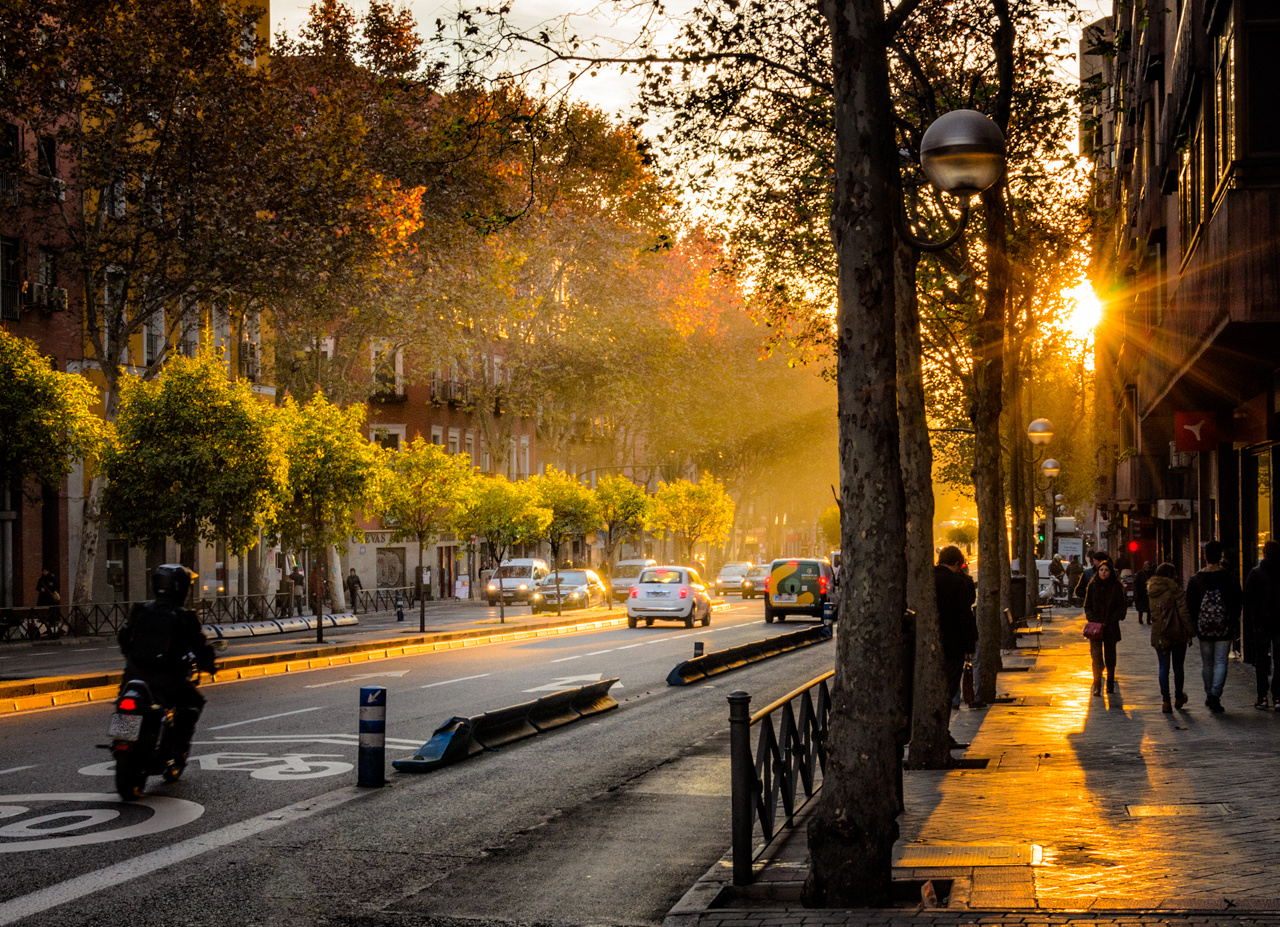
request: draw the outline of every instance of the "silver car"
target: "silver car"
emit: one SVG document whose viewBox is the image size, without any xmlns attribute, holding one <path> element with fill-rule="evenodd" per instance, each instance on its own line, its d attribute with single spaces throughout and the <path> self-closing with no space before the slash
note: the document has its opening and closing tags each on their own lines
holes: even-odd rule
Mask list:
<svg viewBox="0 0 1280 927">
<path fill-rule="evenodd" d="M 709 625 L 711 616 L 711 600 L 705 584 L 694 569 L 677 566 L 661 566 L 644 569 L 626 600 L 628 627 L 635 628 L 642 619 L 648 627 L 658 619 L 681 621 L 691 629 L 698 620 L 703 627 Z"/>
<path fill-rule="evenodd" d="M 752 564 L 748 562 L 727 562 L 721 568 L 715 582 L 715 592 L 721 596 L 728 594 L 743 594 L 743 581 L 745 577 L 752 568 Z"/>
<path fill-rule="evenodd" d="M 538 583 L 532 594 L 530 602 L 532 613 L 537 614 L 543 611 L 555 611 L 558 605 L 561 609 L 576 608 L 588 608 L 605 603 L 608 594 L 604 583 L 593 570 L 562 570 L 551 574 Z"/>
</svg>

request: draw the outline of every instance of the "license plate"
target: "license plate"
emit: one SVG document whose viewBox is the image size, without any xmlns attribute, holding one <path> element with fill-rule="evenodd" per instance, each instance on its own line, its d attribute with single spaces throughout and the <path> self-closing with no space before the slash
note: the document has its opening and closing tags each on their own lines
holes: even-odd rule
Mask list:
<svg viewBox="0 0 1280 927">
<path fill-rule="evenodd" d="M 109 726 L 108 735 L 114 739 L 129 741 L 136 741 L 139 737 L 143 719 L 143 715 L 117 713 L 112 715 Z"/>
<path fill-rule="evenodd" d="M 668 593 L 664 591 L 647 591 L 646 596 L 650 598 L 666 598 L 668 595 Z"/>
<path fill-rule="evenodd" d="M 771 597 L 773 602 L 778 603 L 795 603 L 798 597 L 794 594 L 776 594 Z"/>
</svg>

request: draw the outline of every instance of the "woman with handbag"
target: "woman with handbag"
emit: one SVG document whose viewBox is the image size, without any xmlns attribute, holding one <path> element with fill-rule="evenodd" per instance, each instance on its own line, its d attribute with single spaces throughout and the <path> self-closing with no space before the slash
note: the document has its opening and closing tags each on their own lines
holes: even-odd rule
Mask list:
<svg viewBox="0 0 1280 927">
<path fill-rule="evenodd" d="M 1107 675 L 1106 692 L 1115 692 L 1116 644 L 1122 639 L 1120 622 L 1124 620 L 1127 609 L 1125 590 L 1110 560 L 1101 560 L 1086 589 L 1084 610 L 1086 618 L 1085 636 L 1090 639 L 1093 674 L 1092 695 L 1102 695 L 1102 672 L 1105 665 Z"/>
<path fill-rule="evenodd" d="M 1184 662 L 1188 643 L 1196 636 L 1185 594 L 1178 582 L 1176 569 L 1172 563 L 1162 563 L 1148 582 L 1149 614 L 1151 629 L 1151 644 L 1156 650 L 1159 663 L 1159 683 L 1162 699 L 1162 713 L 1171 713 L 1174 707 L 1182 708 L 1188 700 L 1184 690 Z M 1169 673 L 1172 665 L 1176 703 L 1170 701 Z"/>
</svg>

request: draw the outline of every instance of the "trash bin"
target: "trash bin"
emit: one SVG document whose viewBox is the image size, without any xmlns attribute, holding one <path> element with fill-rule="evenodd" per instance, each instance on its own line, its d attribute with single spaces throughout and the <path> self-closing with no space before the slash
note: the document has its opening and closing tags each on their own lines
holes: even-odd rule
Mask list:
<svg viewBox="0 0 1280 927">
<path fill-rule="evenodd" d="M 1024 574 L 1014 573 L 1010 579 L 1010 615 L 1015 622 L 1025 619 L 1026 615 L 1027 589 L 1027 578 Z"/>
</svg>

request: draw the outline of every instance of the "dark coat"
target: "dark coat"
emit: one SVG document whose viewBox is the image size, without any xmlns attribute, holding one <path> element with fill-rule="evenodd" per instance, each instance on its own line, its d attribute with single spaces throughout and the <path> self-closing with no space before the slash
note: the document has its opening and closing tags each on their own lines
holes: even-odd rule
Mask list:
<svg viewBox="0 0 1280 927">
<path fill-rule="evenodd" d="M 1125 618 L 1127 607 L 1125 592 L 1122 582 L 1113 574 L 1109 580 L 1103 581 L 1095 577 L 1091 579 L 1085 591 L 1084 609 L 1087 620 L 1100 622 L 1104 624 L 1103 642 L 1118 642 L 1122 639 L 1120 623 Z"/>
<path fill-rule="evenodd" d="M 1152 576 L 1147 586 L 1149 596 L 1151 636 L 1151 645 L 1159 651 L 1169 651 L 1175 642 L 1166 632 L 1169 621 L 1176 620 L 1185 634 L 1191 636 L 1181 642 L 1186 644 L 1195 632 L 1195 625 L 1190 615 L 1185 596 L 1179 584 L 1173 579 L 1161 576 Z"/>
<path fill-rule="evenodd" d="M 1137 611 L 1145 613 L 1150 611 L 1150 600 L 1148 590 L 1148 582 L 1153 577 L 1144 570 L 1137 572 L 1134 576 L 1134 607 Z"/>
<path fill-rule="evenodd" d="M 1200 635 L 1202 640 L 1233 640 L 1238 636 L 1243 596 L 1239 582 L 1228 569 L 1202 570 L 1193 575 L 1188 584 L 1186 595 L 1191 616 L 1198 626 L 1200 613 L 1200 607 L 1206 592 L 1210 590 L 1220 590 L 1226 609 L 1229 627 L 1228 636 L 1215 638 Z"/>
<path fill-rule="evenodd" d="M 965 572 L 953 573 L 947 566 L 937 565 L 935 569 L 935 586 L 943 651 L 945 656 L 956 660 L 974 652 L 978 637 L 977 626 L 972 607 L 976 599 L 976 589 L 973 581 Z"/>
<path fill-rule="evenodd" d="M 36 584 L 37 598 L 36 606 L 51 606 L 57 604 L 55 600 L 54 595 L 58 593 L 58 585 L 55 577 L 51 574 L 49 575 L 43 575 L 38 579 Z"/>
<path fill-rule="evenodd" d="M 1272 637 L 1280 632 L 1280 561 L 1265 558 L 1252 569 L 1246 578 L 1243 591 L 1243 609 L 1245 618 L 1254 633 Z"/>
</svg>

